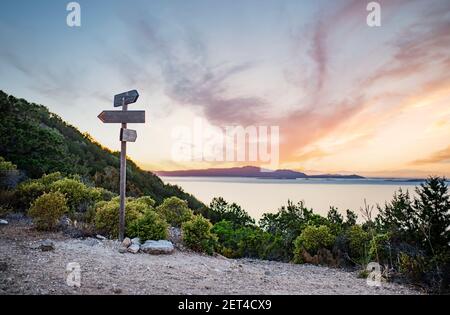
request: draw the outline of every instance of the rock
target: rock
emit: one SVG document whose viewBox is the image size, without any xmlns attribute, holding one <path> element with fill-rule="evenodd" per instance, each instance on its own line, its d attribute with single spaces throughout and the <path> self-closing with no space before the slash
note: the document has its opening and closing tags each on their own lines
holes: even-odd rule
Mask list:
<svg viewBox="0 0 450 315">
<path fill-rule="evenodd" d="M 0 270 L 1 272 L 5 272 L 8 268 L 8 266 L 6 262 L 0 262 Z"/>
<path fill-rule="evenodd" d="M 126 248 L 128 248 L 132 243 L 131 239 L 127 237 L 122 241 L 122 245 Z"/>
<path fill-rule="evenodd" d="M 148 240 L 141 246 L 141 250 L 146 253 L 151 254 L 169 254 L 173 253 L 174 249 L 174 248 L 173 244 L 169 241 L 165 240 L 153 241 L 155 240 Z"/>
<path fill-rule="evenodd" d="M 48 240 L 45 240 L 41 242 L 38 247 L 41 251 L 51 251 L 55 249 L 54 243 L 52 241 Z"/>
<path fill-rule="evenodd" d="M 66 216 L 63 216 L 60 220 L 59 224 L 62 229 L 65 229 L 72 226 L 73 224 L 72 225 L 72 220 Z"/>
<path fill-rule="evenodd" d="M 107 239 L 107 238 L 101 235 L 97 234 L 96 237 L 97 239 L 102 240 L 102 241 Z"/>
<path fill-rule="evenodd" d="M 127 248 L 128 252 L 135 254 L 139 252 L 140 248 L 141 247 L 137 244 L 132 244 Z"/>
<path fill-rule="evenodd" d="M 114 285 L 112 289 L 112 292 L 116 294 L 118 294 L 122 293 L 122 289 L 117 287 Z"/>
<path fill-rule="evenodd" d="M 8 221 L 7 221 L 3 219 L 0 220 L 0 225 L 8 225 Z"/>
<path fill-rule="evenodd" d="M 118 253 L 123 253 L 121 254 L 127 253 L 127 248 L 123 247 L 120 247 L 118 251 L 120 252 Z"/>
<path fill-rule="evenodd" d="M 263 273 L 267 276 L 271 275 L 270 271 L 266 271 Z"/>
<path fill-rule="evenodd" d="M 169 236 L 168 240 L 172 242 L 173 244 L 177 245 L 182 243 L 182 240 L 181 229 L 176 227 L 170 227 L 168 231 Z"/>
<path fill-rule="evenodd" d="M 132 244 L 136 244 L 141 245 L 141 241 L 139 237 L 136 237 L 132 239 L 131 238 L 131 242 Z"/>
</svg>

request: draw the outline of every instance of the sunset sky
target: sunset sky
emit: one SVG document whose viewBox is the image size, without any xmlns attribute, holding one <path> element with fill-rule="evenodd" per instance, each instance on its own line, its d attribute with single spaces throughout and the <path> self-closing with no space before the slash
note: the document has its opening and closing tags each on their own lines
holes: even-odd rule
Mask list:
<svg viewBox="0 0 450 315">
<path fill-rule="evenodd" d="M 239 1 L 196 0 L 134 1 L 81 0 L 81 27 L 67 27 L 67 1 L 32 1 L 18 0 L 2 3 L 0 13 L 0 90 L 44 105 L 83 132 L 87 132 L 104 145 L 114 150 L 120 147 L 118 139 L 119 125 L 103 125 L 96 116 L 104 109 L 111 109 L 114 94 L 133 89 L 140 91 L 140 99 L 129 109 L 146 109 L 148 124 L 132 126 L 139 133 L 137 142 L 129 145 L 128 155 L 146 170 L 164 170 L 231 166 L 256 163 L 176 162 L 171 159 L 172 131 L 176 126 L 191 126 L 199 116 L 209 125 L 222 128 L 229 125 L 280 126 L 280 167 L 312 172 L 348 172 L 371 176 L 426 176 L 430 174 L 450 176 L 450 0 L 381 0 L 381 27 L 369 27 L 366 22 L 368 1 L 245 0 Z"/>
</svg>

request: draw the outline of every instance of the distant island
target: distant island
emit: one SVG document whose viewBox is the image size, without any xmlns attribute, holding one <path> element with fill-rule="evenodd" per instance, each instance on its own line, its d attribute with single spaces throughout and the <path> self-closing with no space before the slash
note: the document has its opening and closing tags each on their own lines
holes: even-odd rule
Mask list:
<svg viewBox="0 0 450 315">
<path fill-rule="evenodd" d="M 325 179 L 327 178 L 332 179 L 334 178 L 339 179 L 362 179 L 366 178 L 355 174 L 351 175 L 332 174 L 310 175 L 301 172 L 285 169 L 269 170 L 254 166 L 245 166 L 243 167 L 221 168 L 214 168 L 191 170 L 161 171 L 156 171 L 155 173 L 160 176 L 175 177 L 240 177 L 257 178 L 280 179 L 296 179 L 300 178 L 307 179 L 311 178 L 312 179 L 316 178 Z"/>
</svg>

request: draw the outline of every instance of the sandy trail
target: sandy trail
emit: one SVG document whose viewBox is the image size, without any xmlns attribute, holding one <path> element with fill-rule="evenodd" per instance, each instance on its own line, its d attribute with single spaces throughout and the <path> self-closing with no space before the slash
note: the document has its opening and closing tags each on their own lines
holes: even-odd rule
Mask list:
<svg viewBox="0 0 450 315">
<path fill-rule="evenodd" d="M 142 253 L 136 254 L 122 254 L 117 251 L 121 244 L 110 240 L 100 241 L 93 239 L 71 239 L 60 233 L 43 233 L 34 231 L 28 223 L 12 222 L 6 226 L 0 226 L 0 294 L 180 294 L 184 295 L 199 294 L 250 294 L 254 295 L 263 294 L 417 294 L 418 292 L 406 286 L 392 283 L 385 283 L 380 287 L 369 287 L 364 279 L 359 279 L 356 272 L 309 265 L 302 265 L 245 259 L 230 259 L 200 255 L 195 253 L 176 251 L 173 255 L 155 256 Z M 81 288 L 69 287 L 66 283 L 66 265 L 72 261 L 81 265 Z M 45 252 L 35 248 L 38 243 L 45 239 L 53 240 L 56 250 Z"/>
</svg>

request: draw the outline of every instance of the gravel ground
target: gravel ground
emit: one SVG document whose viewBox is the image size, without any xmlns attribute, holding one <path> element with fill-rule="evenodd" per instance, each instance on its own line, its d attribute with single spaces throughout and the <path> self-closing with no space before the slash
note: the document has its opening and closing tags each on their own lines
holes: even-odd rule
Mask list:
<svg viewBox="0 0 450 315">
<path fill-rule="evenodd" d="M 178 250 L 172 255 L 157 256 L 145 254 L 119 253 L 120 243 L 111 240 L 81 239 L 68 238 L 61 233 L 47 233 L 37 232 L 26 222 L 12 222 L 8 225 L 0 227 L 0 294 L 180 294 L 184 295 L 197 294 L 336 294 L 418 294 L 419 292 L 402 285 L 391 283 L 383 283 L 381 287 L 369 287 L 365 280 L 357 278 L 357 273 L 342 270 L 310 265 L 302 265 L 246 259 L 228 259 L 220 256 L 214 257 Z M 81 268 L 81 287 L 69 287 L 66 283 L 66 265 L 72 262 L 78 263 Z M 36 247 L 44 239 L 50 239 L 55 245 L 55 250 L 44 252 Z"/>
</svg>

